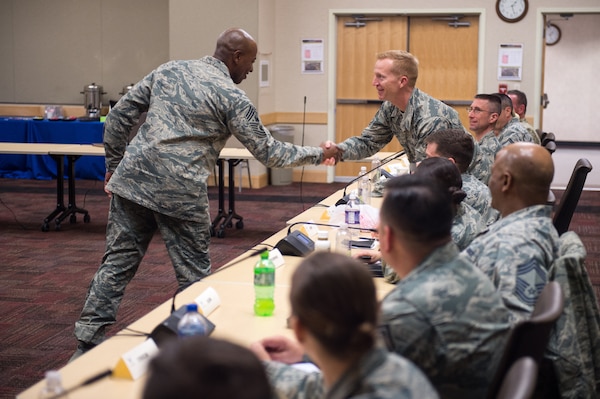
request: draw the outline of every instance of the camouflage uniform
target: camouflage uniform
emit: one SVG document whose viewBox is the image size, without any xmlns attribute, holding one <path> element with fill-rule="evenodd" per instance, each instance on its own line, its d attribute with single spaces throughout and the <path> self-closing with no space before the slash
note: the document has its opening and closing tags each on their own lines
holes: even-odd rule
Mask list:
<svg viewBox="0 0 600 399">
<path fill-rule="evenodd" d="M 451 230 L 452 240 L 456 243 L 460 250 L 462 250 L 466 248 L 480 232 L 486 228 L 486 222 L 479 212 L 469 205 L 463 202 L 461 202 L 457 207 L 456 215 L 454 216 Z"/>
<path fill-rule="evenodd" d="M 558 254 L 559 246 L 558 235 L 550 217 L 551 207 L 544 205 L 535 205 L 512 213 L 493 224 L 470 244 L 463 252 L 480 270 L 487 274 L 501 294 L 506 305 L 511 310 L 511 322 L 516 322 L 529 317 L 532 311 L 538 296 L 548 280 L 548 271 L 552 263 Z"/>
<path fill-rule="evenodd" d="M 486 228 L 485 221 L 477 211 L 463 201 L 459 205 L 457 208 L 457 212 L 453 219 L 453 223 L 451 229 L 451 234 L 453 242 L 458 246 L 460 250 L 466 248 L 478 235 L 482 231 Z M 396 272 L 383 260 L 381 260 L 382 273 L 385 281 L 392 284 L 396 284 L 400 280 Z"/>
<path fill-rule="evenodd" d="M 467 171 L 467 172 L 473 175 L 485 184 L 487 185 L 491 174 L 491 169 L 495 159 L 496 153 L 502 148 L 493 131 L 490 131 L 476 144 L 473 160 Z"/>
<path fill-rule="evenodd" d="M 510 328 L 508 311 L 504 306 L 500 297 L 487 277 L 470 262 L 460 255 L 455 244 L 451 242 L 438 248 L 431 254 L 407 276 L 398 282 L 396 287 L 382 300 L 381 331 L 389 349 L 409 359 L 425 373 L 442 398 L 483 398 L 492 379 L 504 346 Z"/>
<path fill-rule="evenodd" d="M 261 162 L 270 167 L 290 167 L 298 165 L 321 163 L 323 152 L 321 148 L 296 146 L 292 144 L 276 141 L 261 124 L 257 111 L 243 91 L 234 84 L 224 63 L 208 55 L 200 60 L 167 62 L 149 74 L 126 94 L 111 111 L 106 119 L 104 135 L 107 171 L 114 172 L 107 187 L 113 194 L 107 228 L 107 247 L 100 268 L 92 281 L 80 319 L 76 324 L 75 334 L 79 341 L 96 344 L 103 340 L 105 326 L 115 322 L 117 310 L 127 284 L 133 277 L 156 230 L 160 230 L 170 256 L 180 287 L 197 280 L 210 273 L 209 243 L 210 239 L 210 221 L 206 180 L 213 170 L 216 161 L 228 138 L 233 135 Z M 146 110 L 146 120 L 128 146 L 129 132 Z"/>
<path fill-rule="evenodd" d="M 532 138 L 534 143 L 541 145 L 541 141 L 539 136 L 533 127 L 527 122 L 525 118 L 521 118 L 523 119 L 519 119 L 519 121 L 526 129 Z"/>
<path fill-rule="evenodd" d="M 456 111 L 440 101 L 415 88 L 412 93 L 405 111 L 402 111 L 390 102 L 384 102 L 367 128 L 363 129 L 362 135 L 349 138 L 337 145 L 344 150 L 343 160 L 356 160 L 365 158 L 376 153 L 392 140 L 395 135 L 403 148 L 411 165 L 426 158 L 425 151 L 426 147 L 425 138 L 433 132 L 443 129 L 464 129 Z"/>
<path fill-rule="evenodd" d="M 500 133 L 497 137 L 500 144 L 503 147 L 516 142 L 534 142 L 534 140 L 530 133 L 528 132 L 526 127 L 519 121 L 518 117 L 513 117 L 503 128 Z"/>
<path fill-rule="evenodd" d="M 267 373 L 278 397 L 290 399 L 345 399 L 349 398 L 372 399 L 433 399 L 439 397 L 423 373 L 412 363 L 401 357 L 381 349 L 374 349 L 366 355 L 355 365 L 344 373 L 329 391 L 325 392 L 322 374 L 318 372 L 311 373 L 277 362 L 265 362 Z"/>
<path fill-rule="evenodd" d="M 560 257 L 553 263 L 550 274 L 551 279 L 557 281 L 561 286 L 564 297 L 564 310 L 551 334 L 548 349 L 545 354 L 545 360 L 549 360 L 552 366 L 549 374 L 545 368 L 540 369 L 540 380 L 544 386 L 549 375 L 548 385 L 557 380 L 561 398 L 596 398 L 600 396 L 598 385 L 600 381 L 600 315 L 597 298 L 585 266 L 586 249 L 576 233 L 570 231 L 563 234 L 560 238 Z"/>
<path fill-rule="evenodd" d="M 464 173 L 461 175 L 463 184 L 462 188 L 468 196 L 462 201 L 469 205 L 479 212 L 484 220 L 486 225 L 488 225 L 496 221 L 499 217 L 499 213 L 491 205 L 492 200 L 491 193 L 487 185 L 483 184 L 479 179 L 468 173 Z"/>
</svg>

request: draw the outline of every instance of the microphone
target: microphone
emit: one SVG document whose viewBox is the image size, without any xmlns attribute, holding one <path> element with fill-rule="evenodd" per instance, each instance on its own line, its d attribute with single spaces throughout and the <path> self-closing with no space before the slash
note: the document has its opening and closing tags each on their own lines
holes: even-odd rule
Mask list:
<svg viewBox="0 0 600 399">
<path fill-rule="evenodd" d="M 250 258 L 261 254 L 269 248 L 265 247 L 258 249 L 254 250 L 245 256 L 233 262 L 227 264 L 221 267 L 216 271 L 212 274 L 215 274 L 224 270 L 241 262 Z"/>
<path fill-rule="evenodd" d="M 89 385 L 112 375 L 113 371 L 109 369 L 101 372 L 85 380 L 79 384 L 75 386 L 65 390 L 60 393 L 50 397 L 50 399 L 56 399 L 67 396 L 74 391 L 83 387 Z"/>
<path fill-rule="evenodd" d="M 314 225 L 321 226 L 338 228 L 340 227 L 339 225 L 323 223 L 312 222 L 308 222 L 298 221 L 300 222 L 295 222 L 291 224 L 288 228 L 287 234 L 289 235 L 293 226 L 304 224 L 302 225 Z M 347 225 L 348 229 L 356 230 L 373 232 L 377 233 L 378 231 L 377 229 L 369 228 L 362 228 L 358 227 L 348 226 Z"/>
<path fill-rule="evenodd" d="M 171 311 L 168 317 L 161 323 L 155 327 L 149 335 L 149 338 L 153 339 L 157 346 L 161 347 L 163 343 L 170 339 L 177 337 L 177 325 L 186 312 L 186 306 L 183 306 L 176 310 L 175 301 L 177 294 L 196 282 L 191 282 L 178 288 L 175 292 L 172 298 Z M 245 256 L 218 269 L 218 271 L 228 268 L 241 262 L 249 258 L 260 254 L 268 248 L 266 248 L 256 249 Z M 203 315 L 201 315 L 206 323 L 207 329 L 206 336 L 210 335 L 215 328 L 215 325 L 207 318 Z"/>
<path fill-rule="evenodd" d="M 382 167 L 388 163 L 400 157 L 405 154 L 405 150 L 403 150 L 396 153 L 385 158 L 381 161 L 380 165 L 367 171 L 366 174 L 367 174 Z M 347 188 L 362 177 L 362 174 L 349 181 L 344 188 L 343 195 L 341 199 L 337 201 L 335 205 L 343 205 L 347 203 L 349 198 L 346 193 Z M 385 171 L 382 171 L 382 174 L 389 178 L 393 176 Z"/>
<path fill-rule="evenodd" d="M 288 228 L 287 236 L 280 240 L 275 247 L 284 255 L 304 257 L 314 251 L 314 242 L 299 230 L 292 232 L 291 230 L 293 226 L 301 224 L 314 225 L 339 228 L 339 225 L 313 222 L 296 222 L 291 224 Z M 377 232 L 377 229 L 354 227 L 348 226 L 349 229 L 363 231 Z M 353 246 L 360 246 L 364 244 L 362 239 L 359 241 L 353 241 Z M 369 241 L 368 246 L 372 245 L 372 240 L 364 240 Z"/>
</svg>

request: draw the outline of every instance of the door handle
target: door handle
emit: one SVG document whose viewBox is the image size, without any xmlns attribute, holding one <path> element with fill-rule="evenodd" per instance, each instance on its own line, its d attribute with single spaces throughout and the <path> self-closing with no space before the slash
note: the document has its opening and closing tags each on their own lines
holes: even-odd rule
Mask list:
<svg viewBox="0 0 600 399">
<path fill-rule="evenodd" d="M 548 99 L 548 97 L 547 93 L 544 93 L 541 99 L 541 105 L 545 110 L 550 102 Z"/>
</svg>

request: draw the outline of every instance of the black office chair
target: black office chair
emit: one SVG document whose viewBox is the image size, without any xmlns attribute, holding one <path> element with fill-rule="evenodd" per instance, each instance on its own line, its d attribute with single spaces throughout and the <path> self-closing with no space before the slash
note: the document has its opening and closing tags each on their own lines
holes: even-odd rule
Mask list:
<svg viewBox="0 0 600 399">
<path fill-rule="evenodd" d="M 533 394 L 537 381 L 538 367 L 534 359 L 530 357 L 523 357 L 519 359 L 511 366 L 502 382 L 499 392 L 495 399 L 529 399 Z"/>
<path fill-rule="evenodd" d="M 549 132 L 544 135 L 544 136 L 541 140 L 541 145 L 544 146 L 549 142 L 553 141 L 557 141 L 556 140 L 554 133 Z"/>
<path fill-rule="evenodd" d="M 541 129 L 535 129 L 536 132 L 540 140 L 540 144 L 541 142 L 545 137 L 545 136 L 547 133 L 542 131 Z"/>
<path fill-rule="evenodd" d="M 555 212 L 553 219 L 553 223 L 559 234 L 560 235 L 567 231 L 568 231 L 571 220 L 579 200 L 588 174 L 592 169 L 591 163 L 586 158 L 580 158 L 577 162 L 574 168 L 566 189 Z"/>
<path fill-rule="evenodd" d="M 557 146 L 555 141 L 547 141 L 545 145 L 543 146 L 550 152 L 548 153 L 553 154 L 556 150 Z"/>
<path fill-rule="evenodd" d="M 538 298 L 530 319 L 517 323 L 511 332 L 504 349 L 503 354 L 493 380 L 488 391 L 488 399 L 497 398 L 504 380 L 509 370 L 516 361 L 524 357 L 531 357 L 539 368 L 542 362 L 545 351 L 549 341 L 551 332 L 557 320 L 563 312 L 564 304 L 564 296 L 559 282 L 550 281 L 546 285 Z"/>
</svg>

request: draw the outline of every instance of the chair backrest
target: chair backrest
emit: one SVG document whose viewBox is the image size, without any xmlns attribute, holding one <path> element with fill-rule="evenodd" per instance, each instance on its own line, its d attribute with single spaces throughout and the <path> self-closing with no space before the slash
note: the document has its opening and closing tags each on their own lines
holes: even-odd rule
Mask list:
<svg viewBox="0 0 600 399">
<path fill-rule="evenodd" d="M 494 399 L 529 399 L 533 394 L 536 384 L 538 371 L 538 367 L 534 359 L 530 357 L 523 357 L 519 359 L 511 366 L 503 380 L 498 394 Z"/>
<path fill-rule="evenodd" d="M 551 142 L 556 140 L 554 133 L 550 132 L 549 132 L 545 134 L 543 138 L 541 138 L 541 145 L 544 146 L 549 142 Z"/>
<path fill-rule="evenodd" d="M 555 212 L 553 219 L 553 223 L 559 234 L 560 235 L 568 230 L 572 217 L 576 208 L 588 174 L 592 170 L 592 166 L 588 159 L 582 158 L 577 161 L 577 162 L 574 168 L 567 187 Z"/>
<path fill-rule="evenodd" d="M 539 138 L 540 138 L 540 143 L 541 143 L 547 134 L 547 132 L 544 132 L 540 129 L 535 129 L 536 133 L 537 133 Z"/>
<path fill-rule="evenodd" d="M 503 354 L 491 385 L 488 391 L 488 398 L 495 398 L 500 389 L 503 380 L 511 366 L 519 359 L 523 357 L 531 357 L 539 367 L 543 358 L 545 351 L 549 341 L 551 332 L 557 320 L 563 312 L 564 304 L 564 297 L 560 284 L 551 280 L 545 286 L 537 300 L 534 309 L 530 318 L 515 325 L 508 339 L 504 349 Z"/>
<path fill-rule="evenodd" d="M 548 153 L 553 154 L 556 150 L 557 146 L 555 141 L 549 141 L 543 146 L 550 152 Z"/>
</svg>

